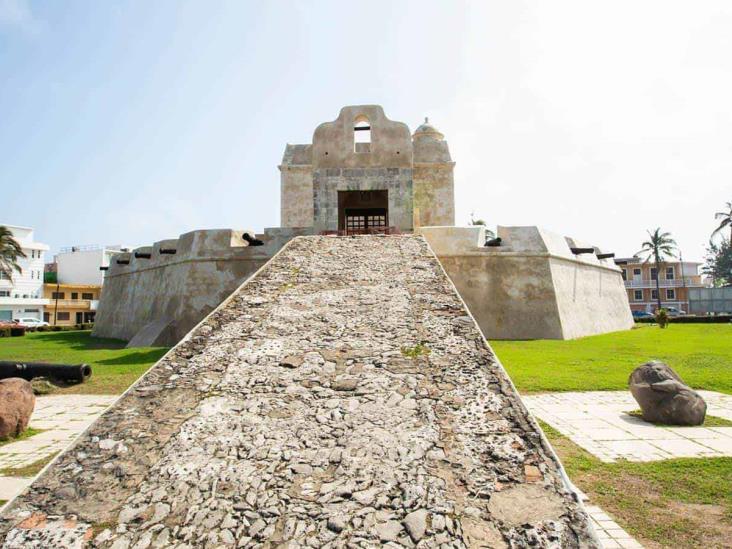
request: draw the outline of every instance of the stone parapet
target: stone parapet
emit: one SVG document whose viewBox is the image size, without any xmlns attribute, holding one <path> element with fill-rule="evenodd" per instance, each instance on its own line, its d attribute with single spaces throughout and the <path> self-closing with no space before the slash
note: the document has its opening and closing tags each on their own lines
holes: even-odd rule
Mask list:
<svg viewBox="0 0 732 549">
<path fill-rule="evenodd" d="M 312 233 L 310 229 L 279 228 L 265 230 L 264 235 L 257 235 L 263 242 L 263 246 L 251 246 L 242 238 L 245 231 L 255 237 L 254 230 L 234 230 L 230 229 L 193 231 L 182 235 L 177 239 L 160 240 L 151 246 L 140 247 L 130 253 L 117 255 L 106 273 L 104 287 L 95 322 L 94 335 L 133 341 L 135 345 L 154 345 L 169 346 L 175 343 L 244 281 L 271 258 L 293 236 Z M 134 337 L 142 331 L 146 334 L 144 338 Z"/>
<path fill-rule="evenodd" d="M 481 226 L 465 227 L 420 227 L 417 232 L 425 236 L 488 339 L 569 339 L 632 328 L 633 321 L 620 269 L 609 259 L 598 259 L 596 253 L 574 254 L 571 248 L 594 248 L 575 239 L 563 237 L 537 227 L 498 227 L 498 236 L 503 240 L 500 247 L 484 247 L 485 231 Z"/>
</svg>

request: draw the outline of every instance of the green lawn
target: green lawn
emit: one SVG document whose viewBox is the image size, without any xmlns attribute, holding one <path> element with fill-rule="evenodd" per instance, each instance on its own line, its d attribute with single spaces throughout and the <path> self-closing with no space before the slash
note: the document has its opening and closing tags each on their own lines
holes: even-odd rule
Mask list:
<svg viewBox="0 0 732 549">
<path fill-rule="evenodd" d="M 29 333 L 23 337 L 0 338 L 0 360 L 10 360 L 73 364 L 87 363 L 92 366 L 92 376 L 86 383 L 74 385 L 60 389 L 58 392 L 96 394 L 120 394 L 165 353 L 167 348 L 125 348 L 126 342 L 119 340 L 92 337 L 90 331 L 68 331 L 66 332 L 44 332 Z"/>
<path fill-rule="evenodd" d="M 732 458 L 677 459 L 644 463 L 627 462 L 603 463 L 549 426 L 541 425 L 561 459 L 572 481 L 641 542 L 647 547 L 728 547 L 732 533 Z M 666 362 L 692 387 L 732 393 L 732 324 L 671 324 L 665 331 L 654 325 L 642 325 L 633 330 L 567 341 L 546 340 L 530 341 L 495 341 L 490 343 L 520 392 L 626 390 L 628 377 L 634 368 L 649 360 L 656 359 Z M 709 424 L 730 424 L 709 417 Z"/>
<path fill-rule="evenodd" d="M 10 436 L 4 438 L 0 438 L 0 447 L 11 443 L 29 438 L 44 431 L 45 430 L 40 429 L 36 429 L 32 427 L 27 427 L 26 430 L 21 433 L 18 437 Z"/>
<path fill-rule="evenodd" d="M 573 482 L 597 504 L 647 547 L 694 547 L 717 548 L 728 547 L 732 533 L 732 458 L 678 459 L 641 463 L 622 461 L 614 463 L 603 463 L 549 426 L 540 422 L 543 429 Z"/>
<path fill-rule="evenodd" d="M 651 359 L 666 361 L 692 388 L 713 390 L 732 394 L 732 324 L 672 324 L 664 330 L 655 325 L 642 325 L 632 330 L 588 337 L 570 341 L 548 340 L 524 341 L 492 341 L 491 345 L 519 390 L 523 392 L 618 390 L 626 389 L 628 377 L 634 368 Z"/>
</svg>

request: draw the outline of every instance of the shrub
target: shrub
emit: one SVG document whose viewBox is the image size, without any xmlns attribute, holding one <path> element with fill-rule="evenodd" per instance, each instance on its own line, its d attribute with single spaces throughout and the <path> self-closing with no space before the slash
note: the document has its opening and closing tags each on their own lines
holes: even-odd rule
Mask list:
<svg viewBox="0 0 732 549">
<path fill-rule="evenodd" d="M 12 326 L 10 329 L 10 336 L 13 337 L 20 337 L 25 336 L 26 330 L 26 328 L 22 326 Z"/>
<path fill-rule="evenodd" d="M 656 311 L 655 315 L 655 319 L 660 328 L 664 329 L 668 326 L 669 322 L 669 317 L 667 312 L 665 308 L 661 308 Z"/>
<path fill-rule="evenodd" d="M 720 323 L 724 324 L 732 322 L 732 315 L 706 315 L 704 316 L 690 315 L 675 317 L 669 317 L 669 323 L 703 323 L 716 324 Z M 635 320 L 636 323 L 654 323 L 656 322 L 655 318 L 640 318 Z"/>
<path fill-rule="evenodd" d="M 0 326 L 0 338 L 5 337 L 11 337 L 11 327 L 9 326 Z"/>
</svg>

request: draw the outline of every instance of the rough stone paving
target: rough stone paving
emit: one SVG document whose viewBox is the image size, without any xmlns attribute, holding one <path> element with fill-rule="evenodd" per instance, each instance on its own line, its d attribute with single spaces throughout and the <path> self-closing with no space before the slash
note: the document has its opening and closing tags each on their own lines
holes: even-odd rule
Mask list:
<svg viewBox="0 0 732 549">
<path fill-rule="evenodd" d="M 3 513 L 0 530 L 3 547 L 104 547 L 121 548 L 178 547 L 598 547 L 584 511 L 563 482 L 558 465 L 425 241 L 416 236 L 298 237 L 154 367 Z"/>
</svg>

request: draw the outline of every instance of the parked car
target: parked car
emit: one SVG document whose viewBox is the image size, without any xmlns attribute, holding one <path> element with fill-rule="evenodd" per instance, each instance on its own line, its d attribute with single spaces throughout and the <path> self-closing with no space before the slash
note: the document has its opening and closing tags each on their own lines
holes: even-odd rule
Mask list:
<svg viewBox="0 0 732 549">
<path fill-rule="evenodd" d="M 634 319 L 654 318 L 654 316 L 652 313 L 645 311 L 639 311 L 635 310 L 631 312 Z"/>
<path fill-rule="evenodd" d="M 15 323 L 21 326 L 28 328 L 35 328 L 43 326 L 49 326 L 49 323 L 32 317 L 23 318 L 15 319 Z"/>
<path fill-rule="evenodd" d="M 674 317 L 681 316 L 687 314 L 686 311 L 681 310 L 675 307 L 667 307 L 666 310 L 668 315 Z"/>
</svg>

